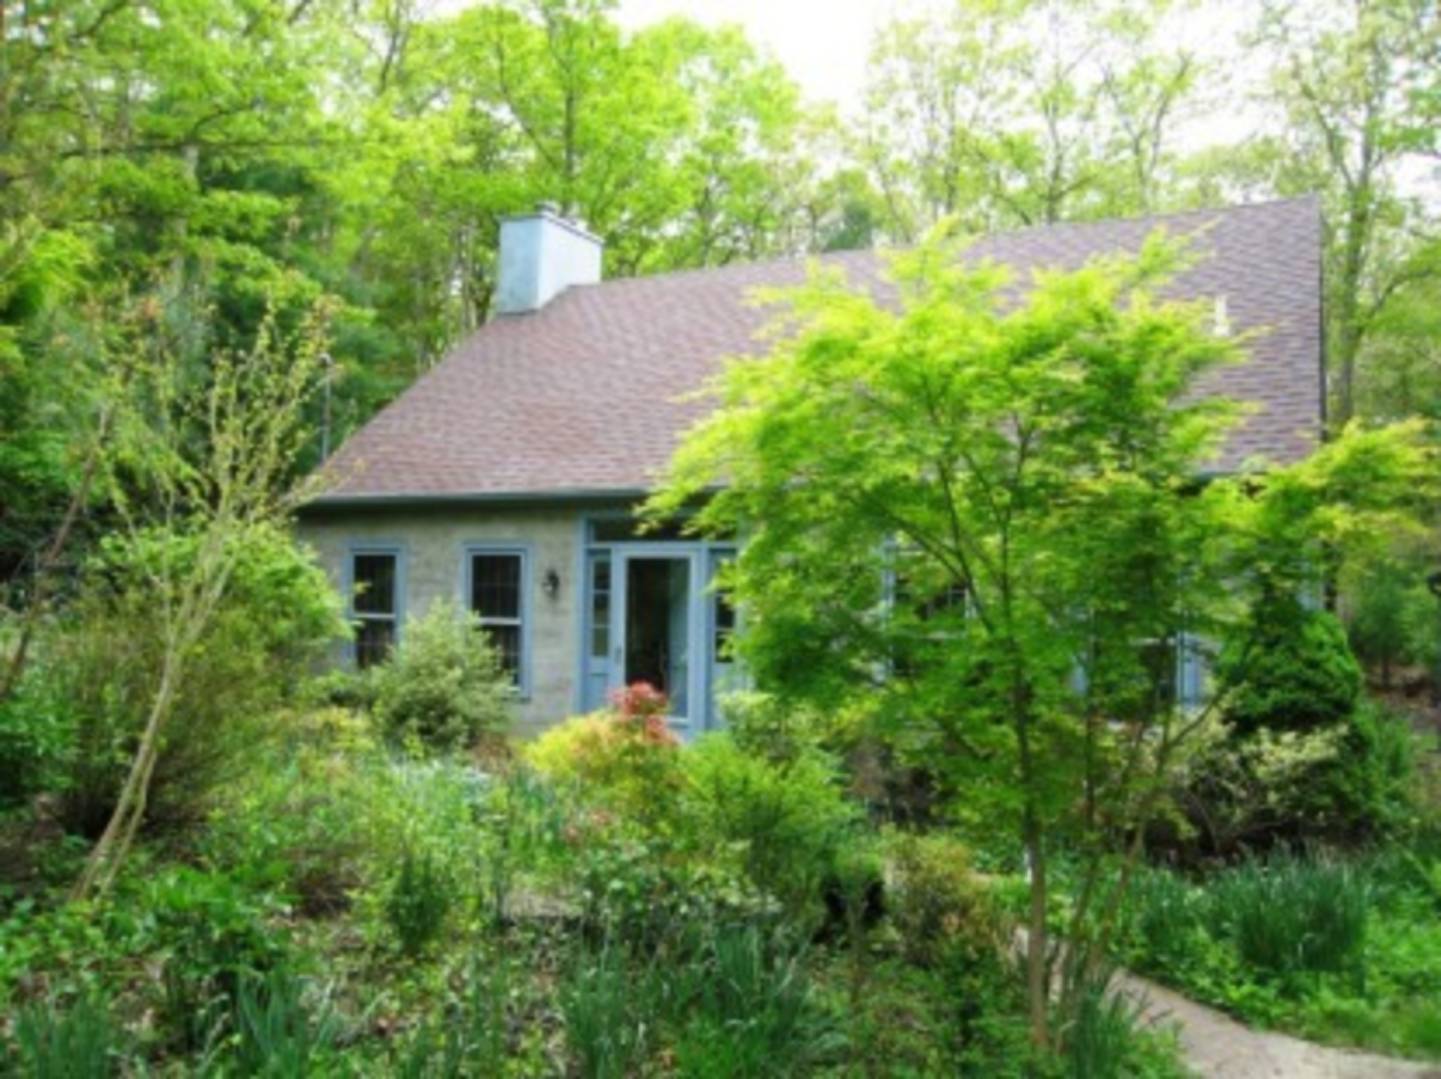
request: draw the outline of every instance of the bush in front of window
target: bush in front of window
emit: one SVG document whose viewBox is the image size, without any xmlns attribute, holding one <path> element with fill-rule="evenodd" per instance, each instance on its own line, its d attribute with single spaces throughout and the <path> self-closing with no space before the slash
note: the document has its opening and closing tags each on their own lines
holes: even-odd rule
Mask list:
<svg viewBox="0 0 1441 1079">
<path fill-rule="evenodd" d="M 371 670 L 373 697 L 372 713 L 385 737 L 394 743 L 444 753 L 473 747 L 486 736 L 504 733 L 509 728 L 514 690 L 512 680 L 503 669 L 499 655 L 482 630 L 475 616 L 449 600 L 435 603 L 422 618 L 408 620 L 400 642 L 386 660 Z"/>
</svg>

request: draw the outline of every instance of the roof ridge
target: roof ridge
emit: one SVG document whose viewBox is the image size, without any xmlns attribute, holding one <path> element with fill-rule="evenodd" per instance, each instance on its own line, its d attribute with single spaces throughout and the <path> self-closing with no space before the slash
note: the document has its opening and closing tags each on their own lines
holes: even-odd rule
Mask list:
<svg viewBox="0 0 1441 1079">
<path fill-rule="evenodd" d="M 1157 225 L 1209 215 L 1243 213 L 1295 204 L 1318 203 L 1320 196 L 1315 191 L 1302 195 L 1209 207 L 1130 215 L 1126 217 L 1107 217 L 1039 223 L 978 233 L 970 238 L 975 241 L 996 240 L 1045 232 L 1074 231 L 1154 221 Z M 733 271 L 757 270 L 784 265 L 802 264 L 811 260 L 837 260 L 869 257 L 907 250 L 914 246 L 881 244 L 863 248 L 781 255 L 757 259 L 744 259 L 713 266 L 680 267 L 663 271 L 610 278 L 589 284 L 569 286 L 564 292 L 579 292 L 674 279 L 697 274 L 722 274 Z"/>
</svg>

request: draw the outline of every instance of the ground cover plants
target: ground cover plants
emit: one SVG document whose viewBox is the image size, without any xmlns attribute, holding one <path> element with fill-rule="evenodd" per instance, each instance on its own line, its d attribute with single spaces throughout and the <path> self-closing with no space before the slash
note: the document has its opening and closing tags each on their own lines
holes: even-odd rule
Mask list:
<svg viewBox="0 0 1441 1079">
<path fill-rule="evenodd" d="M 1405 1056 L 1441 1061 L 1441 898 L 1430 879 L 1438 862 L 1421 848 L 1398 847 L 1381 854 L 1286 853 L 1248 860 L 1220 871 L 1192 878 L 1156 867 L 1141 873 L 1131 897 L 1121 952 L 1128 964 L 1257 1025 L 1282 1028 L 1321 1042 L 1361 1046 Z"/>
<path fill-rule="evenodd" d="M 1066 1046 L 1043 1052 L 1030 1045 L 1006 913 L 956 837 L 904 833 L 871 818 L 850 792 L 846 763 L 810 738 L 771 740 L 772 753 L 726 733 L 683 748 L 663 725 L 663 698 L 636 686 L 604 712 L 574 720 L 517 752 L 506 751 L 490 726 L 462 743 L 394 737 L 393 713 L 327 702 L 374 700 L 375 689 L 325 680 L 298 687 L 272 719 L 249 769 L 215 798 L 196 825 L 145 836 L 107 895 L 67 902 L 65 871 L 8 882 L 0 902 L 0 1037 L 21 1075 L 406 1075 L 754 1076 L 808 1074 L 1176 1074 L 1172 1047 L 1115 1010 L 1093 1009 Z M 404 648 L 434 649 L 431 635 L 413 635 L 380 682 L 417 668 Z"/>
</svg>

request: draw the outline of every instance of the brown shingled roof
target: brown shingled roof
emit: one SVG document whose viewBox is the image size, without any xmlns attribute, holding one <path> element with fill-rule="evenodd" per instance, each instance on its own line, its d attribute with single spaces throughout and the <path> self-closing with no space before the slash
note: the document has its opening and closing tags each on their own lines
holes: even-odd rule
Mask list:
<svg viewBox="0 0 1441 1079">
<path fill-rule="evenodd" d="M 597 494 L 645 490 L 666 463 L 681 433 L 704 412 L 704 402 L 680 399 L 699 386 L 727 356 L 761 351 L 756 334 L 772 315 L 746 302 L 753 288 L 801 282 L 807 260 L 793 259 L 617 280 L 570 289 L 535 313 L 498 317 L 468 339 L 350 439 L 327 467 L 328 483 L 317 503 L 375 499 Z M 1235 429 L 1218 468 L 1226 471 L 1255 456 L 1286 463 L 1303 455 L 1315 444 L 1322 420 L 1320 219 L 1317 201 L 1311 198 L 1148 218 L 1045 226 L 985 237 L 969 252 L 1010 264 L 1021 276 L 1034 267 L 1074 268 L 1097 254 L 1135 251 L 1151 230 L 1163 225 L 1172 235 L 1196 233 L 1199 261 L 1177 279 L 1171 291 L 1182 296 L 1223 296 L 1234 329 L 1265 328 L 1245 363 L 1214 372 L 1202 389 L 1254 403 L 1259 408 Z M 882 287 L 883 257 L 874 251 L 821 255 L 820 263 L 842 267 L 852 283 Z"/>
</svg>

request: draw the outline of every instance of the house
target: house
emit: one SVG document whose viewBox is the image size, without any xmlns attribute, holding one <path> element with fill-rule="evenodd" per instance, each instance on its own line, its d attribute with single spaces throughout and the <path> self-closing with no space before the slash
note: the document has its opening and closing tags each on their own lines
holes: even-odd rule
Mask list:
<svg viewBox="0 0 1441 1079">
<path fill-rule="evenodd" d="M 705 403 L 687 395 L 731 356 L 761 351 L 757 332 L 771 315 L 748 301 L 754 288 L 800 282 L 806 261 L 784 260 L 602 282 L 600 241 L 544 207 L 502 223 L 497 315 L 348 441 L 327 466 L 322 492 L 303 508 L 300 529 L 348 600 L 359 630 L 348 659 L 362 665 L 376 660 L 403 631 L 403 620 L 448 595 L 477 610 L 517 684 L 522 728 L 533 731 L 570 713 L 597 707 L 615 686 L 646 679 L 669 692 L 676 726 L 690 734 L 717 724 L 716 696 L 734 676 L 721 645 L 735 617 L 723 598 L 707 588 L 717 566 L 735 554 L 734 543 L 699 541 L 676 532 L 639 535 L 630 514 Z M 1194 236 L 1198 261 L 1171 286 L 1177 294 L 1214 300 L 1218 324 L 1231 331 L 1262 330 L 1245 363 L 1214 372 L 1200 391 L 1224 393 L 1255 405 L 1233 433 L 1217 467 L 1228 470 L 1255 456 L 1286 463 L 1306 454 L 1319 438 L 1323 419 L 1320 219 L 1316 200 L 1304 199 L 1149 218 L 1037 227 L 982 239 L 967 255 L 1010 263 L 1020 274 L 1037 267 L 1074 268 L 1096 254 L 1134 251 L 1155 227 Z M 885 290 L 883 257 L 873 251 L 821 255 L 859 285 Z"/>
</svg>

